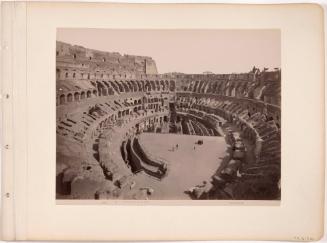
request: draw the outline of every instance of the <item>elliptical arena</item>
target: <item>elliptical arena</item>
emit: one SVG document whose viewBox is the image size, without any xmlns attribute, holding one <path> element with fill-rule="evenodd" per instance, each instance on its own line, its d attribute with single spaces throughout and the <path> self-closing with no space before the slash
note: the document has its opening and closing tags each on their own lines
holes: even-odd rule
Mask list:
<svg viewBox="0 0 327 243">
<path fill-rule="evenodd" d="M 201 74 L 170 73 L 158 74 L 155 61 L 151 57 L 124 55 L 117 53 L 94 50 L 57 41 L 56 66 L 56 131 L 57 135 L 56 174 L 56 199 L 175 200 L 280 200 L 281 134 L 281 110 L 280 106 L 281 94 L 281 69 L 268 69 L 260 70 L 253 66 L 247 73 L 215 74 L 208 72 Z"/>
</svg>

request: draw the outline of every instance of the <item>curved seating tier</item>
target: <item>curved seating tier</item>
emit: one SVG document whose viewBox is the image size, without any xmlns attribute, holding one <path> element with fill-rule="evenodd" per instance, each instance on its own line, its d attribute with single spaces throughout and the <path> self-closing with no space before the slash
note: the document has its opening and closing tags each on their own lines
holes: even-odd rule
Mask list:
<svg viewBox="0 0 327 243">
<path fill-rule="evenodd" d="M 210 96 L 210 98 L 204 96 L 179 94 L 177 97 L 178 111 L 185 113 L 201 116 L 215 115 L 223 118 L 231 124 L 233 124 L 241 130 L 243 137 L 254 144 L 254 161 L 250 161 L 242 164 L 234 172 L 239 171 L 239 176 L 234 175 L 234 182 L 230 185 L 224 184 L 223 190 L 230 190 L 230 197 L 236 199 L 244 199 L 245 195 L 242 190 L 250 192 L 248 197 L 263 198 L 270 196 L 274 198 L 280 196 L 278 185 L 280 178 L 281 170 L 280 172 L 281 156 L 280 128 L 279 121 L 274 120 L 274 114 L 270 114 L 276 112 L 280 115 L 280 111 L 274 107 L 273 112 L 266 109 L 258 110 L 253 110 L 250 106 L 244 109 L 244 104 L 237 99 L 227 99 L 221 96 Z M 217 175 L 220 180 L 224 181 L 221 177 L 220 172 L 214 176 L 217 182 Z M 197 126 L 194 130 L 200 130 Z M 227 168 L 229 164 L 223 166 Z M 260 101 L 259 106 L 262 105 Z"/>
<path fill-rule="evenodd" d="M 125 178 L 137 173 L 142 172 L 156 179 L 162 179 L 166 173 L 166 164 L 148 157 L 136 137 L 131 136 L 126 140 L 126 134 L 132 135 L 139 130 L 135 125 L 141 120 L 156 115 L 161 112 L 168 114 L 168 109 L 163 107 L 164 98 L 152 98 L 153 93 L 140 92 L 141 89 L 134 89 L 128 84 L 114 83 L 113 92 L 100 96 L 90 96 L 87 101 L 82 99 L 64 103 L 57 107 L 57 136 L 83 145 L 99 137 L 99 156 L 98 161 L 106 178 L 110 180 L 119 182 L 120 187 L 129 181 Z M 158 127 L 153 125 L 147 126 L 148 131 L 158 132 L 165 130 L 172 130 L 186 134 L 205 136 L 218 136 L 224 134 L 221 127 L 226 121 L 240 128 L 244 136 L 255 145 L 255 162 L 242 165 L 242 172 L 244 176 L 237 182 L 246 184 L 251 180 L 262 178 L 275 178 L 274 181 L 280 179 L 280 110 L 278 106 L 269 104 L 253 99 L 211 94 L 201 88 L 202 93 L 182 92 L 176 93 L 176 110 L 173 127 L 163 122 L 168 128 L 163 130 L 162 124 Z M 107 144 L 108 138 L 113 138 L 117 136 L 114 130 L 121 126 L 119 146 L 112 147 Z M 112 154 L 111 151 L 120 151 L 119 156 Z M 122 92 L 120 89 L 129 90 L 129 92 Z M 181 122 L 176 118 L 182 116 Z"/>
</svg>

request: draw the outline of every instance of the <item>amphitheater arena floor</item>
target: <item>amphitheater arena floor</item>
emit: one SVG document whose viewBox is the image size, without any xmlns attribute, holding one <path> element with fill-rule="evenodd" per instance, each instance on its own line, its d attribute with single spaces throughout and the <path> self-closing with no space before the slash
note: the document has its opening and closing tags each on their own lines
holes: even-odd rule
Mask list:
<svg viewBox="0 0 327 243">
<path fill-rule="evenodd" d="M 203 181 L 210 180 L 211 176 L 214 175 L 220 165 L 222 160 L 227 154 L 227 146 L 224 137 L 197 136 L 170 134 L 143 133 L 140 137 L 142 143 L 146 148 L 148 152 L 155 156 L 158 156 L 164 159 L 168 162 L 168 175 L 160 181 L 158 181 L 144 174 L 139 174 L 134 177 L 134 179 L 138 188 L 147 187 L 154 189 L 154 192 L 149 199 L 160 200 L 178 200 L 182 199 L 186 200 L 191 198 L 184 192 L 188 189 L 197 185 L 201 185 Z M 203 145 L 195 144 L 199 139 L 203 140 Z M 178 144 L 178 149 L 176 149 L 176 144 Z"/>
</svg>

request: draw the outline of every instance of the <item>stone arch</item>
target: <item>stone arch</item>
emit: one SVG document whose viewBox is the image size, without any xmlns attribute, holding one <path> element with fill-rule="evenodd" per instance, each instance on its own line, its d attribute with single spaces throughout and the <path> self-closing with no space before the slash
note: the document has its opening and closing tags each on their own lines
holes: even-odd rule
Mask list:
<svg viewBox="0 0 327 243">
<path fill-rule="evenodd" d="M 137 88 L 137 91 L 142 91 L 142 86 L 141 81 L 132 81 L 136 84 Z"/>
<path fill-rule="evenodd" d="M 155 83 L 152 79 L 150 82 L 151 88 L 151 90 L 155 91 L 156 89 Z"/>
<path fill-rule="evenodd" d="M 145 91 L 145 84 L 144 80 L 140 80 L 142 81 L 137 81 L 140 83 L 141 87 L 141 91 Z"/>
<path fill-rule="evenodd" d="M 93 92 L 92 92 L 94 96 L 97 96 L 97 90 L 93 90 Z"/>
<path fill-rule="evenodd" d="M 121 83 L 115 80 L 115 82 L 117 85 L 119 89 L 119 92 L 124 92 L 124 89 Z"/>
<path fill-rule="evenodd" d="M 107 96 L 108 94 L 108 92 L 106 88 L 103 88 L 101 89 L 102 93 L 101 91 L 102 96 Z"/>
<path fill-rule="evenodd" d="M 160 87 L 159 80 L 155 80 L 156 90 L 159 91 L 160 91 Z"/>
<path fill-rule="evenodd" d="M 125 81 L 127 85 L 129 88 L 130 92 L 135 92 L 133 84 L 129 81 L 127 81 L 129 80 Z"/>
<path fill-rule="evenodd" d="M 74 95 L 74 101 L 79 101 L 80 97 L 80 96 L 79 92 L 75 92 Z"/>
<path fill-rule="evenodd" d="M 163 80 L 160 80 L 160 82 L 161 90 L 165 90 L 165 85 Z"/>
<path fill-rule="evenodd" d="M 133 84 L 135 91 L 138 92 L 140 91 L 140 88 L 137 82 L 135 81 L 131 81 Z"/>
<path fill-rule="evenodd" d="M 236 88 L 234 86 L 230 88 L 230 96 L 235 97 L 236 95 Z"/>
<path fill-rule="evenodd" d="M 210 83 L 208 82 L 204 84 L 202 91 L 202 93 L 207 93 L 207 92 L 209 88 Z"/>
<path fill-rule="evenodd" d="M 90 98 L 92 95 L 92 93 L 89 89 L 87 92 L 87 98 Z"/>
<path fill-rule="evenodd" d="M 137 92 L 137 87 L 135 87 L 135 85 L 134 81 L 130 80 L 127 81 L 127 82 L 129 85 L 132 92 Z"/>
<path fill-rule="evenodd" d="M 121 81 L 122 86 L 124 90 L 124 92 L 130 92 L 130 89 L 127 83 L 123 81 Z"/>
<path fill-rule="evenodd" d="M 109 81 L 109 83 L 111 87 L 112 89 L 113 87 L 113 91 L 114 90 L 118 93 L 119 93 L 119 89 L 117 85 L 112 81 Z"/>
<path fill-rule="evenodd" d="M 170 88 L 169 88 L 171 92 L 172 90 L 172 93 L 175 89 L 175 83 L 172 79 L 170 82 Z"/>
<path fill-rule="evenodd" d="M 67 96 L 67 102 L 72 102 L 73 100 L 73 96 L 70 92 Z"/>
<path fill-rule="evenodd" d="M 59 79 L 60 77 L 60 69 L 57 68 L 56 71 L 56 78 Z"/>
<path fill-rule="evenodd" d="M 150 82 L 147 80 L 146 79 L 145 90 L 147 91 L 151 91 L 152 90 Z"/>
<path fill-rule="evenodd" d="M 168 90 L 169 88 L 169 81 L 167 80 L 165 80 L 165 89 Z"/>
<path fill-rule="evenodd" d="M 60 105 L 65 104 L 66 98 L 64 94 L 61 94 L 59 98 L 59 103 Z"/>
<path fill-rule="evenodd" d="M 80 97 L 80 99 L 85 99 L 86 98 L 86 94 L 85 91 L 82 91 Z"/>
</svg>

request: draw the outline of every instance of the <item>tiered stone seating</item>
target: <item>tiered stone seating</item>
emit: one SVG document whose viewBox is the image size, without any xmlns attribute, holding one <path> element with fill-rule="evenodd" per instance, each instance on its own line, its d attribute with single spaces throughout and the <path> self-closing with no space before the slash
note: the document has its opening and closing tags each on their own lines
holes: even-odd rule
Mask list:
<svg viewBox="0 0 327 243">
<path fill-rule="evenodd" d="M 211 97 L 209 102 L 206 97 L 202 97 L 196 96 L 195 100 L 194 97 L 181 95 L 178 102 L 181 102 L 181 106 L 184 111 L 200 116 L 199 110 L 212 112 L 224 118 L 231 123 L 234 124 L 242 130 L 243 136 L 254 143 L 256 148 L 255 149 L 256 159 L 241 167 L 241 174 L 243 173 L 243 178 L 239 180 L 239 187 L 241 182 L 246 184 L 248 179 L 249 180 L 256 178 L 257 185 L 264 183 L 270 178 L 270 180 L 275 181 L 275 188 L 280 177 L 280 128 L 274 119 L 266 119 L 270 114 L 264 114 L 260 112 L 252 113 L 252 115 L 248 109 L 244 109 L 243 104 L 236 99 L 235 101 L 227 99 L 223 97 Z M 237 193 L 233 196 L 238 197 Z"/>
<path fill-rule="evenodd" d="M 125 55 L 97 51 L 58 42 L 57 47 L 57 130 L 58 157 L 63 160 L 56 163 L 67 163 L 66 167 L 71 166 L 69 148 L 73 151 L 74 157 L 73 161 L 77 161 L 75 157 L 80 152 L 80 163 L 92 164 L 94 169 L 85 171 L 82 166 L 83 174 L 79 170 L 79 165 L 74 165 L 75 172 L 95 181 L 94 186 L 98 185 L 97 177 L 113 183 L 108 186 L 122 191 L 134 174 L 141 172 L 159 180 L 166 174 L 166 164 L 149 157 L 135 135 L 143 131 L 154 132 L 170 132 L 204 136 L 224 136 L 223 124 L 231 124 L 239 129 L 246 140 L 254 146 L 254 162 L 243 164 L 236 170 L 243 175 L 235 182 L 235 196 L 242 198 L 241 194 L 236 192 L 244 185 L 260 184 L 262 179 L 274 181 L 280 178 L 281 127 L 280 122 L 280 70 L 262 72 L 254 67 L 251 72 L 236 74 L 157 74 L 156 66 L 153 58 Z M 95 168 L 97 163 L 101 169 L 102 174 Z M 71 178 L 68 174 L 62 173 L 63 178 Z M 73 186 L 71 192 L 79 190 Z M 163 112 L 167 119 L 163 122 Z M 234 174 L 235 165 L 231 165 Z M 181 114 L 182 120 L 176 119 Z M 170 107 L 171 102 L 176 104 Z"/>
</svg>

